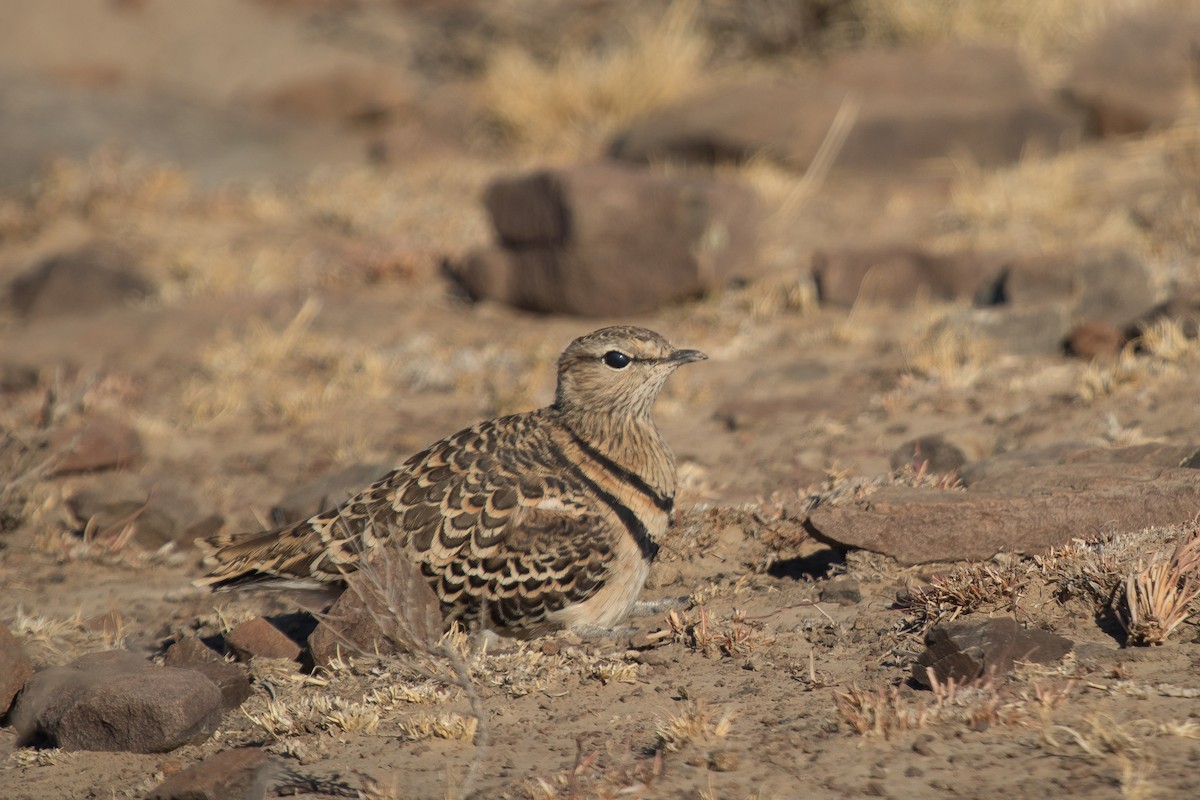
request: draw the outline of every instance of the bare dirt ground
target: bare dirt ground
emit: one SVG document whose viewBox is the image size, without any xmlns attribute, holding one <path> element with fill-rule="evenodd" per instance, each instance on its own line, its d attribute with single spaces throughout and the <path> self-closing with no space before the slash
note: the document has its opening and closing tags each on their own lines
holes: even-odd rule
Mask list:
<svg viewBox="0 0 1200 800">
<path fill-rule="evenodd" d="M 465 688 L 444 663 L 361 656 L 309 673 L 288 662 L 253 660 L 254 694 L 208 741 L 155 755 L 15 748 L 16 732 L 0 727 L 0 797 L 140 798 L 167 776 L 225 748 L 261 745 L 283 764 L 269 796 L 398 798 L 477 797 L 1194 797 L 1200 750 L 1200 637 L 1189 619 L 1160 647 L 1126 647 L 1093 596 L 1069 583 L 1099 551 L 997 560 L 1007 586 L 972 605 L 903 603 L 911 590 L 980 567 L 952 563 L 904 567 L 879 554 L 837 551 L 810 538 L 789 510 L 852 479 L 886 476 L 892 451 L 913 437 L 940 433 L 973 459 L 1073 442 L 1100 448 L 1144 443 L 1195 444 L 1200 426 L 1200 351 L 1193 338 L 1097 364 L 1053 354 L 1016 356 L 987 341 L 944 333 L 964 308 L 929 302 L 910 307 L 819 308 L 807 269 L 815 250 L 900 242 L 1033 251 L 1121 242 L 1145 258 L 1158 288 L 1199 279 L 1196 212 L 1200 142 L 1176 129 L 991 171 L 967 169 L 931 180 L 875 184 L 848 177 L 798 189 L 803 176 L 755 164 L 737 173 L 783 210 L 764 224 L 764 278 L 635 318 L 581 320 L 464 302 L 440 275 L 440 263 L 492 238 L 479 199 L 488 180 L 535 165 L 599 157 L 604 125 L 504 137 L 487 63 L 493 48 L 539 49 L 553 24 L 564 42 L 590 42 L 631 30 L 616 3 L 601 24 L 512 6 L 508 27 L 472 28 L 447 4 L 420 26 L 395 10 L 424 3 L 142 2 L 2 4 L 4 92 L 25 111 L 0 137 L 9 158 L 0 203 L 0 284 L 47 256 L 100 242 L 125 247 L 157 289 L 150 298 L 85 314 L 0 315 L 0 481 L 0 610 L 38 669 L 115 646 L 154 658 L 178 635 L 217 636 L 245 618 L 293 613 L 306 600 L 288 593 L 208 594 L 190 586 L 201 566 L 187 543 L 163 547 L 84 532 L 65 502 L 85 487 L 106 488 L 113 473 L 46 476 L 50 437 L 83 421 L 114 419 L 139 433 L 142 455 L 127 469 L 165 492 L 181 492 L 231 530 L 256 529 L 290 488 L 353 463 L 396 463 L 423 445 L 483 418 L 547 403 L 557 354 L 573 337 L 612 321 L 645 325 L 712 359 L 673 377 L 656 411 L 681 465 L 680 512 L 644 595 L 680 600 L 672 615 L 633 619 L 639 633 L 585 641 L 568 634 L 482 650 L 474 639 L 455 642 L 472 677 Z M 920 690 L 907 682 L 926 627 L 941 617 L 995 614 L 1070 637 L 1076 648 L 1065 660 L 962 689 Z M 1130 570 L 1164 532 L 1079 530 L 1080 540 L 1121 533 L 1106 570 Z M 312 75 L 353 74 L 371 96 L 313 89 Z M 1152 191 L 1173 192 L 1154 225 L 1140 224 L 1130 209 Z M 741 59 L 731 54 L 720 73 L 799 69 L 795 62 Z"/>
</svg>

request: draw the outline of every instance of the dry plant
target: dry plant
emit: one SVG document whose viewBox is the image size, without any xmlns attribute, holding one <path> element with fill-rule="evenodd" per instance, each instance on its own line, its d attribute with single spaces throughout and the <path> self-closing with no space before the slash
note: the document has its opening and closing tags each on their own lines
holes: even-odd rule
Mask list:
<svg viewBox="0 0 1200 800">
<path fill-rule="evenodd" d="M 336 342 L 311 330 L 321 306 L 318 301 L 310 296 L 282 330 L 276 330 L 261 320 L 253 321 L 242 335 L 227 334 L 224 339 L 206 348 L 201 355 L 203 373 L 184 387 L 184 401 L 195 422 L 204 424 L 247 412 L 273 424 L 295 424 L 309 420 L 316 412 L 356 395 L 384 399 L 391 387 L 392 360 L 368 348 Z"/>
<path fill-rule="evenodd" d="M 725 738 L 732 728 L 733 712 L 727 710 L 718 716 L 717 711 L 703 702 L 688 699 L 681 713 L 660 718 L 656 726 L 659 747 L 669 752 L 677 752 L 692 743 L 705 743 L 717 738 Z"/>
<path fill-rule="evenodd" d="M 541 64 L 525 51 L 509 47 L 494 54 L 480 87 L 488 116 L 503 136 L 545 155 L 546 151 L 573 154 L 592 152 L 622 124 L 695 90 L 702 82 L 702 72 L 710 58 L 711 44 L 696 26 L 696 0 L 675 0 L 658 20 L 645 15 L 631 22 L 626 43 L 602 52 L 577 47 L 563 50 L 551 64 Z"/>
<path fill-rule="evenodd" d="M 927 724 L 929 712 L 928 708 L 905 697 L 898 686 L 880 686 L 868 691 L 855 686 L 847 690 L 834 692 L 835 705 L 839 714 L 858 735 L 873 735 L 887 737 L 896 732 L 921 728 Z"/>
<path fill-rule="evenodd" d="M 776 638 L 765 631 L 763 623 L 747 619 L 744 613 L 735 610 L 731 619 L 727 621 L 719 620 L 709 613 L 706 607 L 702 605 L 695 609 L 695 616 L 687 612 L 669 611 L 665 618 L 666 626 L 665 635 L 669 635 L 672 640 L 706 656 L 733 657 L 747 655 L 760 646 L 770 645 Z"/>
<path fill-rule="evenodd" d="M 914 374 L 934 382 L 942 388 L 953 389 L 969 388 L 979 379 L 988 360 L 989 348 L 985 340 L 962 327 L 935 317 L 935 321 L 915 340 L 905 345 L 905 356 L 909 370 Z"/>
<path fill-rule="evenodd" d="M 974 563 L 934 577 L 928 585 L 909 587 L 897 601 L 895 607 L 915 614 L 915 626 L 924 631 L 938 623 L 954 620 L 963 615 L 980 611 L 1005 611 L 1011 613 L 1016 611 L 1027 588 L 1030 576 L 1029 566 L 1020 561 L 1004 565 Z"/>
<path fill-rule="evenodd" d="M 581 800 L 585 798 L 613 798 L 629 796 L 637 797 L 650 788 L 663 771 L 663 753 L 659 749 L 649 758 L 627 745 L 618 748 L 611 739 L 606 741 L 603 747 L 589 749 L 584 747 L 584 736 L 576 739 L 576 755 L 572 766 L 548 777 L 538 776 L 527 782 L 525 787 L 529 800 Z"/>
<path fill-rule="evenodd" d="M 1124 602 L 1119 608 L 1118 616 L 1126 632 L 1130 643 L 1138 645 L 1162 645 L 1174 629 L 1184 622 L 1194 609 L 1194 602 L 1200 595 L 1200 527 L 1195 527 L 1181 539 L 1168 559 L 1163 560 L 1153 554 L 1147 566 L 1139 558 L 1136 571 L 1125 578 L 1124 585 Z"/>
<path fill-rule="evenodd" d="M 1122 387 L 1139 385 L 1154 376 L 1178 374 L 1184 362 L 1193 361 L 1200 348 L 1200 343 L 1187 335 L 1187 321 L 1182 319 L 1165 318 L 1145 326 L 1138 337 L 1125 346 L 1114 362 L 1108 363 L 1095 361 L 1088 365 L 1080 377 L 1076 395 L 1086 403 L 1112 394 Z"/>
<path fill-rule="evenodd" d="M 1150 7 L 1168 5 L 1160 0 L 1019 0 L 1014 2 L 996 3 L 985 0 L 853 0 L 868 45 L 925 44 L 940 42 L 969 42 L 990 41 L 1016 44 L 1028 57 L 1045 59 L 1063 55 L 1117 14 L 1142 6 Z"/>
</svg>

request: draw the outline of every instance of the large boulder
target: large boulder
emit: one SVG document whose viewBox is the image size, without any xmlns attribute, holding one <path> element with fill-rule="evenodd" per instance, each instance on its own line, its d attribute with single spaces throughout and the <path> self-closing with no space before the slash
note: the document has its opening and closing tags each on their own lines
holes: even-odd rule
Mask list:
<svg viewBox="0 0 1200 800">
<path fill-rule="evenodd" d="M 11 720 L 22 744 L 42 744 L 70 750 L 123 751 L 139 753 L 166 752 L 184 744 L 202 741 L 210 736 L 219 723 L 224 709 L 222 691 L 198 671 L 156 666 L 128 651 L 110 651 L 86 654 L 67 665 L 43 670 L 30 678 L 12 710 Z"/>
<path fill-rule="evenodd" d="M 1039 92 L 1012 48 L 977 46 L 944 46 L 935 48 L 856 52 L 833 59 L 822 72 L 787 81 L 735 84 L 690 99 L 637 120 L 611 143 L 610 154 L 619 159 L 637 162 L 664 160 L 692 162 L 742 161 L 763 154 L 801 170 L 809 168 L 844 103 L 851 102 L 858 108 L 835 161 L 835 168 L 869 172 L 908 172 L 922 167 L 930 159 L 966 156 L 979 165 L 992 166 L 1015 162 L 1031 145 L 1053 152 L 1083 136 L 1083 115 L 1056 104 Z"/>
<path fill-rule="evenodd" d="M 483 198 L 501 246 L 474 253 L 460 263 L 448 265 L 448 271 L 472 299 L 494 299 L 526 310 L 596 316 L 615 316 L 649 311 L 667 302 L 695 296 L 717 288 L 731 278 L 750 275 L 754 270 L 759 209 L 755 192 L 741 184 L 721 179 L 666 176 L 622 165 L 594 164 L 540 171 L 529 175 L 493 181 Z"/>
</svg>

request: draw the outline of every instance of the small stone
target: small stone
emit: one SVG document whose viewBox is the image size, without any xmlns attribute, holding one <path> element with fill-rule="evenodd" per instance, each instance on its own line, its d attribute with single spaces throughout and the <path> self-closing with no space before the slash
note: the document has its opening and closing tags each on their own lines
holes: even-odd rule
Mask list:
<svg viewBox="0 0 1200 800">
<path fill-rule="evenodd" d="M 59 457 L 51 469 L 50 474 L 56 475 L 126 467 L 142 454 L 141 440 L 136 430 L 125 424 L 112 419 L 98 418 L 85 424 L 61 429 L 50 438 L 50 450 Z"/>
<path fill-rule="evenodd" d="M 166 752 L 184 744 L 203 741 L 218 727 L 223 711 L 221 691 L 209 680 L 195 671 L 156 666 L 125 650 L 86 654 L 67 665 L 44 670 L 31 677 L 13 709 L 11 720 L 22 746 L 44 744 L 70 750 L 122 751 L 140 753 Z"/>
<path fill-rule="evenodd" d="M 855 579 L 845 576 L 840 576 L 831 579 L 822 590 L 820 596 L 821 602 L 830 603 L 835 603 L 839 605 L 852 605 L 861 601 L 861 592 L 859 583 Z"/>
<path fill-rule="evenodd" d="M 718 772 L 730 772 L 739 768 L 739 759 L 736 753 L 729 750 L 722 749 L 713 751 L 709 754 L 708 763 L 708 767 L 711 771 Z"/>
<path fill-rule="evenodd" d="M 26 680 L 33 674 L 33 668 L 19 641 L 4 624 L 0 622 L 0 720 L 6 715 L 15 697 L 25 684 Z"/>
<path fill-rule="evenodd" d="M 255 748 L 240 748 L 220 752 L 172 775 L 146 796 L 146 800 L 262 800 L 269 785 L 278 771 L 278 766 L 270 759 L 265 751 Z"/>
<path fill-rule="evenodd" d="M 299 658 L 302 648 L 263 617 L 256 617 L 234 627 L 225 637 L 227 645 L 239 660 L 245 662 L 254 657 L 275 658 L 294 660 Z"/>
<path fill-rule="evenodd" d="M 552 656 L 557 655 L 560 651 L 560 647 L 557 641 L 550 639 L 545 639 L 541 645 L 541 652 L 545 655 Z"/>
</svg>

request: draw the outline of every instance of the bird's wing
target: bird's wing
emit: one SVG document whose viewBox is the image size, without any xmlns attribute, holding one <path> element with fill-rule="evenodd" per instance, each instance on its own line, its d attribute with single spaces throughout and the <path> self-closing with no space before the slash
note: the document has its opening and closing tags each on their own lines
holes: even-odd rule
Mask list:
<svg viewBox="0 0 1200 800">
<path fill-rule="evenodd" d="M 219 588 L 262 582 L 295 587 L 316 587 L 340 580 L 357 568 L 360 558 L 388 542 L 404 551 L 429 579 L 441 601 L 457 615 L 471 616 L 484 604 L 495 622 L 505 626 L 532 619 L 592 596 L 602 585 L 607 566 L 614 557 L 612 527 L 593 506 L 593 501 L 540 456 L 537 446 L 515 446 L 517 439 L 528 445 L 537 438 L 527 429 L 528 416 L 485 422 L 436 443 L 340 506 L 300 522 L 269 531 L 211 538 L 200 543 L 206 550 L 210 574 L 196 583 Z"/>
</svg>

